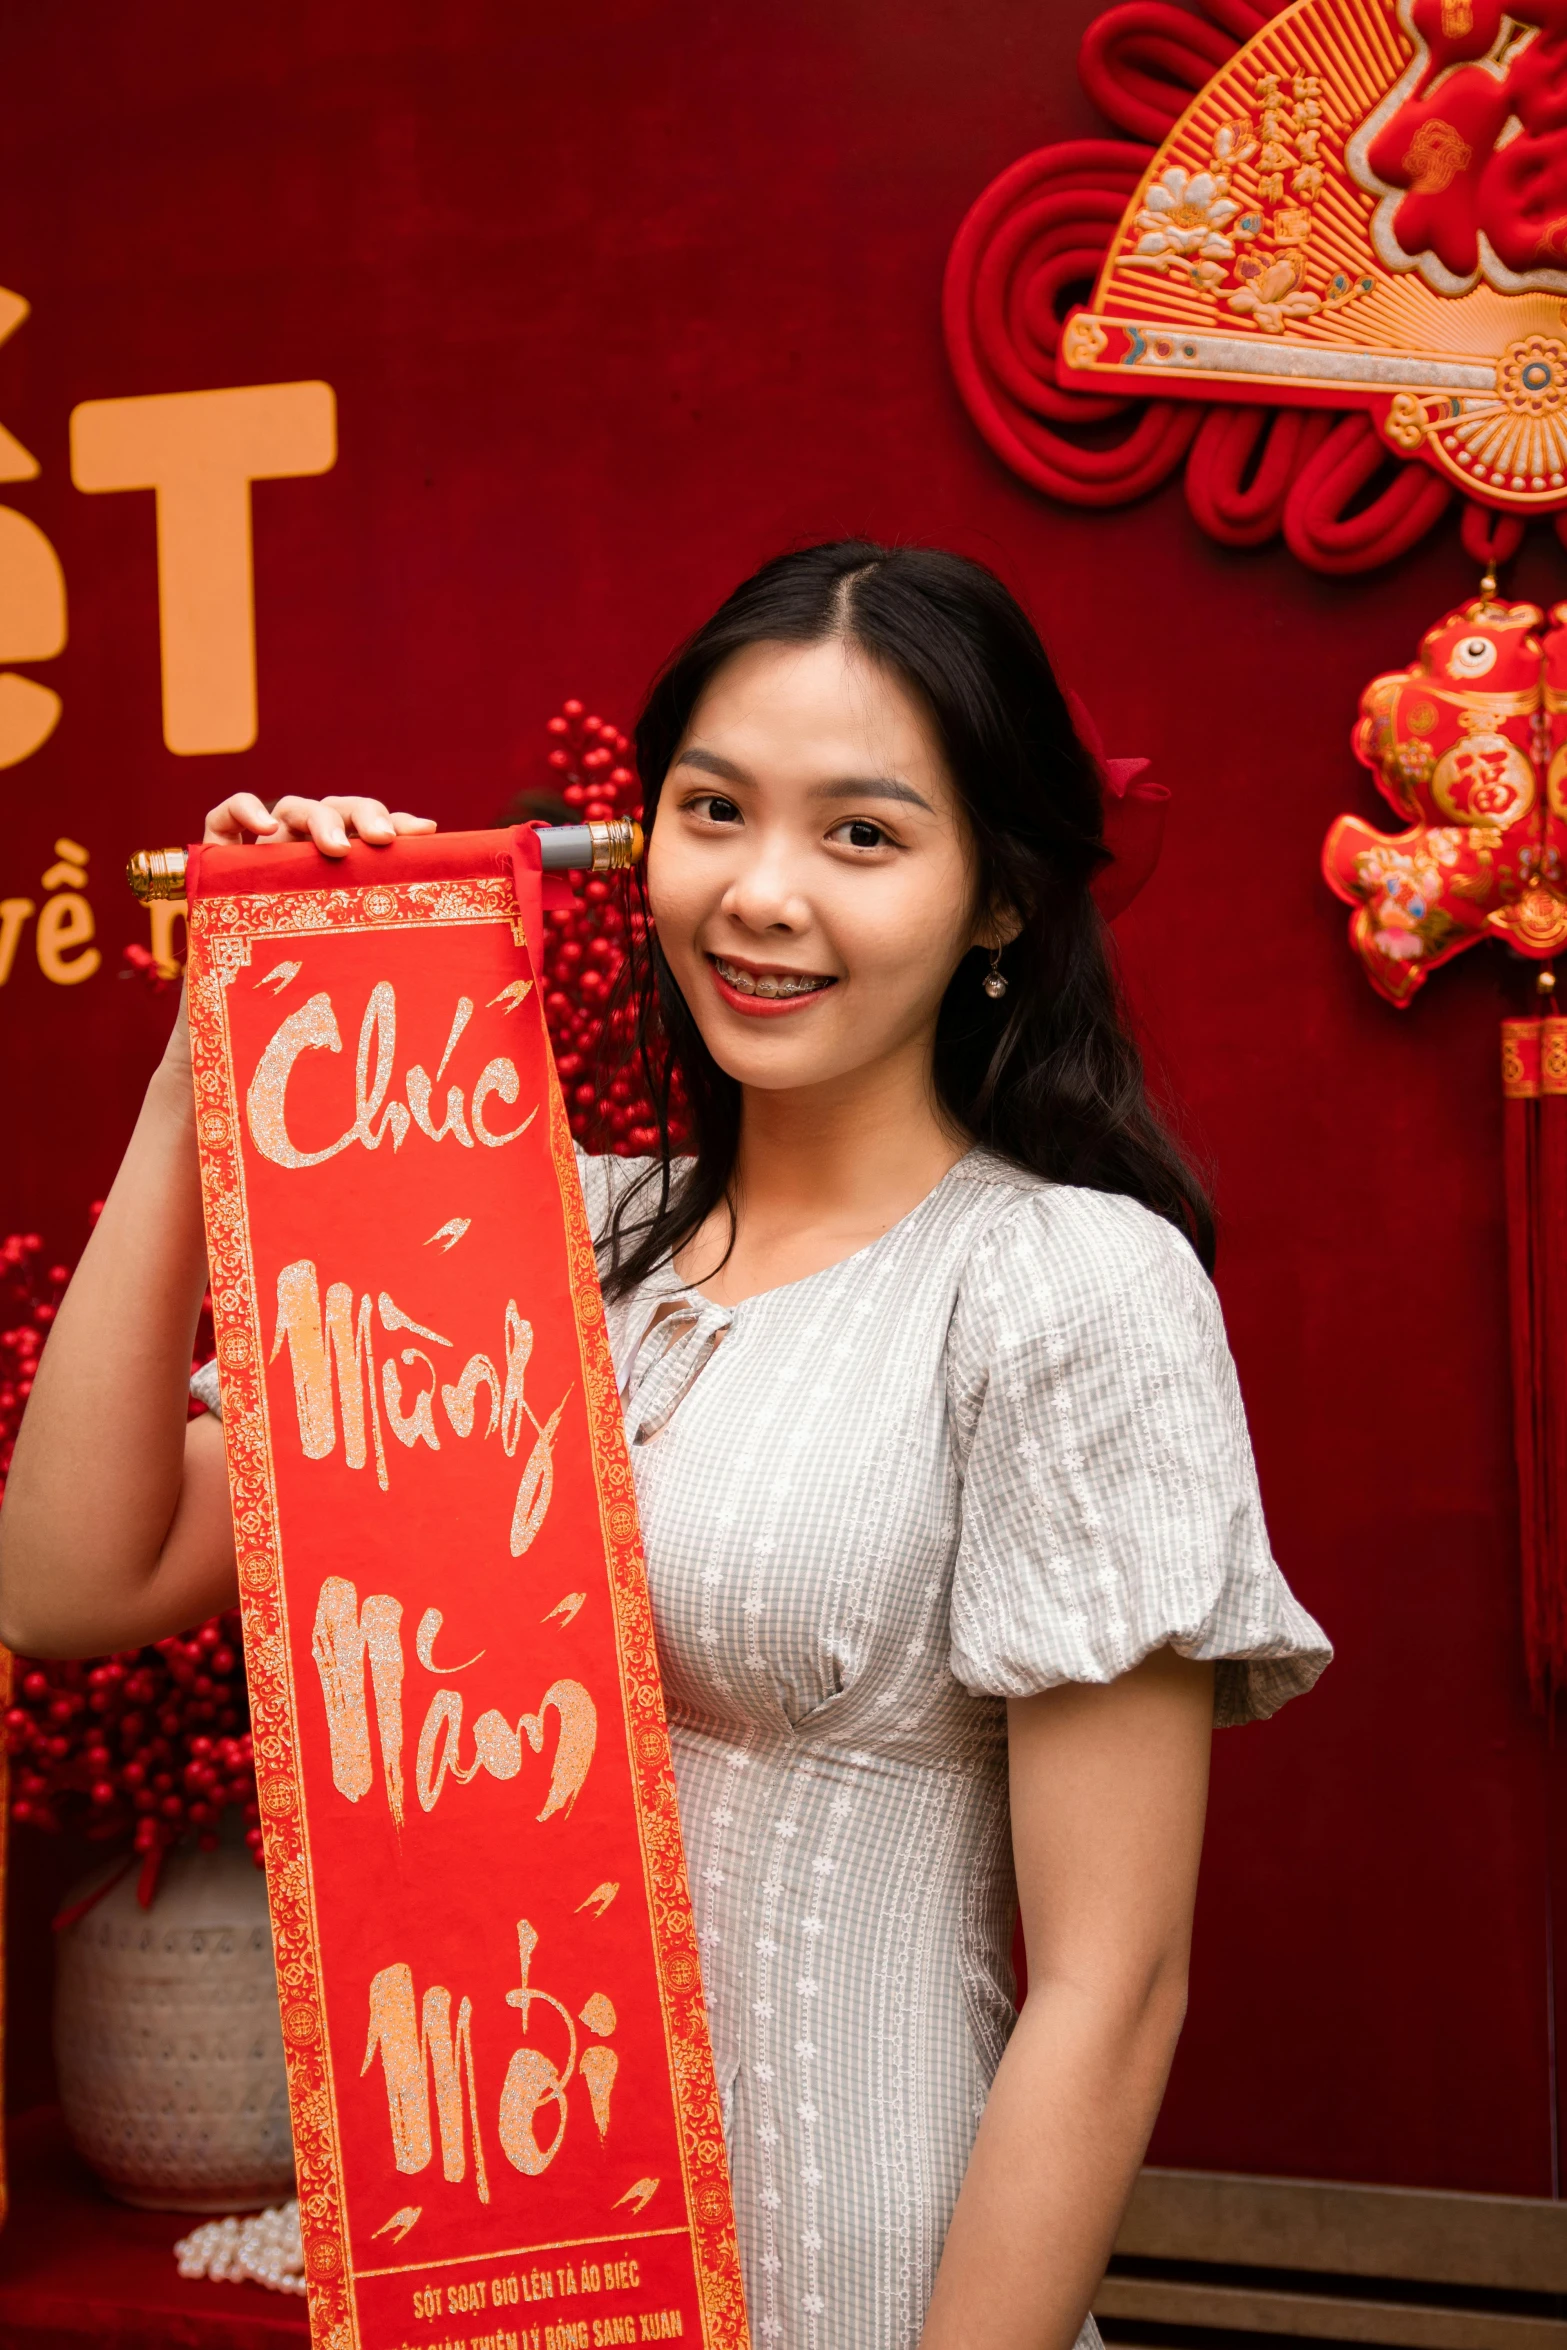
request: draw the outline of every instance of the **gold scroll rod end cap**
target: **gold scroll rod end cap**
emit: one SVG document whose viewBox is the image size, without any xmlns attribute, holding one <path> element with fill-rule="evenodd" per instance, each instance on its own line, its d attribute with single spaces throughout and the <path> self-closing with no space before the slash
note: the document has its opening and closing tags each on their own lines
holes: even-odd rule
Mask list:
<svg viewBox="0 0 1567 2350">
<path fill-rule="evenodd" d="M 627 869 L 640 861 L 644 848 L 644 835 L 640 824 L 629 818 L 614 818 L 607 821 L 593 820 L 586 827 L 592 842 L 591 870 L 595 873 Z"/>
<path fill-rule="evenodd" d="M 138 851 L 131 857 L 127 869 L 127 881 L 132 894 L 142 903 L 158 900 L 182 899 L 185 895 L 188 854 L 186 848 L 182 847 Z"/>
</svg>

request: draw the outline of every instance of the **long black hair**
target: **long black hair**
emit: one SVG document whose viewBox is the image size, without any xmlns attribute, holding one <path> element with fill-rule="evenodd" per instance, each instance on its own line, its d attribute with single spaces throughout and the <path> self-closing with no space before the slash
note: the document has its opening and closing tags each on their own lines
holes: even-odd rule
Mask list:
<svg viewBox="0 0 1567 2350">
<path fill-rule="evenodd" d="M 662 786 L 704 690 L 726 659 L 759 642 L 810 644 L 839 637 L 911 688 L 932 720 L 974 841 L 978 906 L 1012 910 L 1022 926 L 999 960 L 1008 990 L 995 1000 L 979 984 L 988 958 L 977 948 L 963 958 L 939 1009 L 933 1073 L 939 1104 L 954 1126 L 1020 1166 L 1054 1181 L 1132 1197 L 1179 1227 L 1211 1270 L 1215 1227 L 1208 1197 L 1148 1103 L 1140 1054 L 1128 1030 L 1104 923 L 1089 886 L 1105 862 L 1102 777 L 1079 737 L 1039 636 L 1015 599 L 988 569 L 945 551 L 848 540 L 781 555 L 744 582 L 670 660 L 652 687 L 635 734 L 647 829 L 655 825 Z M 714 1061 L 646 919 L 632 921 L 631 977 L 639 1052 L 663 1147 L 646 1179 L 628 1188 L 611 1223 L 606 1288 L 623 1296 L 690 1239 L 717 1207 L 732 1203 L 741 1118 L 741 1086 Z M 669 1138 L 670 1101 L 678 1070 L 694 1161 L 675 1176 Z"/>
</svg>

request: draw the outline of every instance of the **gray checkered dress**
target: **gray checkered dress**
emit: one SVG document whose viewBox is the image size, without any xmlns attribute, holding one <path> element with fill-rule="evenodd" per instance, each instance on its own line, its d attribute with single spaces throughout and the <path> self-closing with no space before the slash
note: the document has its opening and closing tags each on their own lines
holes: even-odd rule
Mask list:
<svg viewBox="0 0 1567 2350">
<path fill-rule="evenodd" d="M 1323 1633 L 1293 1599 L 1270 1555 L 1239 1394 L 1215 1296 L 1183 1239 L 1134 1202 L 1040 1182 L 975 1149 L 893 1230 L 843 1263 L 730 1308 L 712 1304 L 667 1268 L 608 1312 L 644 1533 L 753 2332 L 760 2350 L 914 2350 L 974 2133 L 1015 2015 L 1009 1950 L 1015 1904 L 1007 1809 L 1005 1700 L 1073 1681 L 1105 1683 L 1163 1644 L 1216 1663 L 1219 1723 L 1264 1717 L 1315 1680 L 1331 1654 Z M 646 1162 L 579 1161 L 594 1229 Z"/>
<path fill-rule="evenodd" d="M 1135 1202 L 1043 1183 L 975 1149 L 896 1227 L 843 1263 L 730 1308 L 713 1304 L 667 1269 L 609 1310 L 655 1610 L 753 2333 L 761 2350 L 914 2350 L 977 2123 L 1015 2016 L 1009 1949 L 1015 1901 L 1007 1812 L 1005 1700 L 1071 1681 L 1106 1683 L 1162 1645 L 1217 1664 L 1217 1720 L 1266 1717 L 1323 1670 L 1329 1643 L 1286 1588 L 1268 1546 L 1241 1402 L 1215 1294 L 1183 1239 Z M 642 1162 L 581 1161 L 595 1230 Z"/>
</svg>

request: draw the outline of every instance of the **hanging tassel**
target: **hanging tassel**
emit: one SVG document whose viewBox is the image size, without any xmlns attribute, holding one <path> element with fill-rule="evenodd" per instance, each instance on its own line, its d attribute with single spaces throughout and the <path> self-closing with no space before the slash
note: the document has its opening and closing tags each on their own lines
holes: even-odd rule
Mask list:
<svg viewBox="0 0 1567 2350">
<path fill-rule="evenodd" d="M 1567 1018 L 1548 1016 L 1503 1021 L 1502 1052 L 1515 1450 L 1518 1483 L 1524 1643 L 1530 1684 L 1537 1704 L 1548 1707 L 1567 1684 L 1567 1285 Z M 1543 999 L 1554 991 L 1554 975 L 1546 969 L 1536 983 Z"/>
<path fill-rule="evenodd" d="M 1541 1019 L 1504 1019 L 1501 1034 L 1514 1442 L 1519 1505 L 1519 1533 L 1524 1643 L 1530 1683 L 1537 1700 L 1543 1696 L 1543 1653 L 1541 1547 L 1543 1500 L 1540 1483 L 1542 1449 L 1536 1411 L 1539 1394 L 1537 1355 L 1539 1321 L 1535 1240 L 1539 1145 Z"/>
<path fill-rule="evenodd" d="M 1540 1386 L 1536 1411 L 1541 1539 L 1538 1565 L 1540 1642 L 1535 1687 L 1547 1706 L 1567 1687 L 1567 1019 L 1547 1015 L 1541 1022 L 1538 1179 L 1534 1241 L 1537 1318 L 1536 1356 Z M 1537 983 L 1546 994 L 1554 976 L 1547 969 Z"/>
</svg>

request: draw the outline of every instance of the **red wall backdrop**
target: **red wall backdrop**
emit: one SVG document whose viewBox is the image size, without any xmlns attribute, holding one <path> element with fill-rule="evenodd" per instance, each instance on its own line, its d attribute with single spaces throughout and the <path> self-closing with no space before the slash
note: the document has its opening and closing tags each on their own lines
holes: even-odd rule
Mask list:
<svg viewBox="0 0 1567 2350">
<path fill-rule="evenodd" d="M 48 532 L 68 580 L 70 644 L 36 674 L 64 699 L 54 737 L 0 777 L 0 895 L 33 895 L 62 833 L 88 847 L 103 969 L 75 988 L 48 983 L 28 942 L 0 994 L 0 1211 L 71 1250 L 118 1157 L 170 1009 L 117 966 L 145 925 L 116 878 L 130 848 L 190 836 L 207 804 L 233 788 L 371 789 L 455 824 L 485 823 L 535 768 L 540 723 L 570 691 L 626 724 L 652 666 L 742 572 L 786 542 L 852 530 L 949 543 L 995 563 L 1024 596 L 1116 751 L 1149 752 L 1176 794 L 1164 867 L 1121 930 L 1132 988 L 1217 1182 L 1225 1222 L 1221 1278 L 1280 1558 L 1341 1649 L 1322 1691 L 1274 1724 L 1221 1738 L 1191 2019 L 1155 2152 L 1177 2163 L 1543 2194 L 1553 2189 L 1548 2002 L 1548 1756 L 1522 1692 L 1510 1486 L 1496 1033 L 1504 966 L 1488 951 L 1441 975 L 1402 1018 L 1372 999 L 1315 868 L 1321 833 L 1341 806 L 1371 804 L 1345 742 L 1359 687 L 1472 584 L 1453 526 L 1385 577 L 1326 582 L 1278 551 L 1227 554 L 1190 522 L 1178 483 L 1137 509 L 1095 516 L 1052 509 L 989 457 L 949 385 L 938 329 L 942 260 L 964 209 L 996 171 L 1047 138 L 1101 132 L 1071 67 L 1095 0 L 798 0 L 764 11 L 691 0 L 522 8 L 495 0 L 311 0 L 215 11 L 188 0 L 12 0 L 0 38 L 9 102 L 0 170 L 0 276 L 34 311 L 0 352 L 0 418 L 40 458 L 41 477 L 0 492 Z M 79 400 L 314 378 L 337 388 L 337 468 L 255 491 L 261 732 L 245 754 L 180 758 L 162 747 L 151 495 L 84 496 L 70 485 L 66 419 Z M 1519 560 L 1516 591 L 1559 596 L 1567 563 L 1551 538 Z"/>
</svg>

